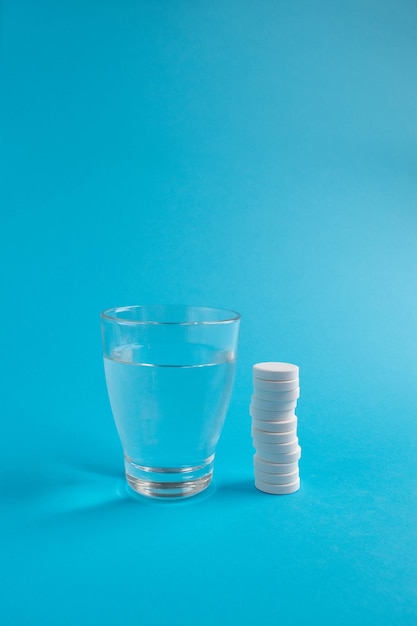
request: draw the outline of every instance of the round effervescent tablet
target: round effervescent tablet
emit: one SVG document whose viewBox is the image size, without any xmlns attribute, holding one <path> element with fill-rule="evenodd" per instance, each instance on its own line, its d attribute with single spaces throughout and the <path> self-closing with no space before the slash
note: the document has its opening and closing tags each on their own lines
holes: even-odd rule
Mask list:
<svg viewBox="0 0 417 626">
<path fill-rule="evenodd" d="M 293 493 L 299 490 L 300 486 L 300 478 L 297 478 L 294 482 L 287 484 L 275 484 L 263 482 L 259 478 L 255 477 L 255 487 L 259 490 L 265 493 L 276 495 L 285 495 Z"/>
<path fill-rule="evenodd" d="M 252 418 L 252 427 L 253 429 L 270 433 L 284 433 L 292 431 L 297 429 L 297 418 L 295 415 L 291 420 L 275 421 L 269 421 L 259 420 L 255 418 Z"/>
<path fill-rule="evenodd" d="M 253 385 L 257 390 L 272 391 L 290 391 L 296 389 L 300 386 L 299 383 L 299 378 L 294 379 L 286 381 L 275 381 L 265 380 L 253 378 Z"/>
<path fill-rule="evenodd" d="M 296 428 L 290 431 L 284 432 L 270 432 L 253 428 L 252 429 L 251 434 L 254 442 L 263 442 L 271 444 L 273 443 L 278 444 L 286 443 L 291 442 L 297 439 Z"/>
<path fill-rule="evenodd" d="M 259 398 L 252 394 L 251 400 L 253 406 L 262 410 L 271 411 L 288 411 L 292 409 L 295 409 L 297 404 L 296 400 L 288 401 L 273 401 L 263 400 Z"/>
<path fill-rule="evenodd" d="M 289 410 L 281 411 L 268 411 L 264 409 L 260 409 L 252 404 L 251 403 L 249 410 L 250 414 L 253 418 L 258 419 L 264 421 L 276 421 L 274 422 L 283 421 L 287 421 L 291 419 L 294 419 L 295 415 L 294 411 L 295 407 Z"/>
<path fill-rule="evenodd" d="M 263 400 L 275 402 L 286 402 L 296 400 L 300 397 L 300 387 L 289 391 L 266 391 L 258 388 L 254 388 L 253 393 L 253 397 Z"/>
<path fill-rule="evenodd" d="M 266 473 L 255 468 L 254 473 L 255 478 L 263 482 L 274 484 L 290 484 L 295 481 L 299 478 L 299 471 L 298 466 L 295 471 L 288 473 L 284 473 L 274 474 Z"/>
<path fill-rule="evenodd" d="M 298 448 L 299 444 L 297 435 L 291 441 L 283 443 L 271 443 L 263 441 L 253 439 L 253 444 L 257 452 L 262 458 L 265 454 L 263 453 L 280 455 L 295 452 Z"/>
<path fill-rule="evenodd" d="M 291 452 L 284 453 L 270 452 L 256 448 L 256 453 L 258 457 L 265 461 L 278 464 L 287 464 L 292 462 L 297 461 L 301 458 L 301 448 L 298 444 L 296 449 Z"/>
<path fill-rule="evenodd" d="M 288 463 L 275 463 L 264 460 L 260 458 L 258 454 L 255 454 L 253 458 L 254 469 L 270 474 L 284 474 L 291 473 L 298 470 L 298 460 L 293 461 Z"/>
<path fill-rule="evenodd" d="M 253 374 L 254 378 L 259 378 L 265 380 L 290 380 L 299 377 L 299 367 L 293 364 L 282 362 L 261 362 L 253 365 Z"/>
</svg>

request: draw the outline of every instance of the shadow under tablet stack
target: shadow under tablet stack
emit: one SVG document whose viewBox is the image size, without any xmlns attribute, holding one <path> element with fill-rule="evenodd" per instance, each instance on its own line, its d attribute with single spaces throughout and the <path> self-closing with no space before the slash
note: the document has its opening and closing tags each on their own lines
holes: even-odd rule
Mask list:
<svg viewBox="0 0 417 626">
<path fill-rule="evenodd" d="M 252 432 L 253 444 L 256 451 L 254 458 L 254 472 L 256 488 L 266 493 L 280 495 L 289 494 L 298 490 L 300 486 L 299 468 L 298 463 L 301 456 L 301 448 L 298 441 L 297 432 L 297 418 L 295 411 L 297 400 L 300 396 L 299 379 L 299 369 L 296 365 L 280 362 L 266 362 L 253 365 L 253 394 L 251 399 L 250 412 L 252 419 Z"/>
</svg>

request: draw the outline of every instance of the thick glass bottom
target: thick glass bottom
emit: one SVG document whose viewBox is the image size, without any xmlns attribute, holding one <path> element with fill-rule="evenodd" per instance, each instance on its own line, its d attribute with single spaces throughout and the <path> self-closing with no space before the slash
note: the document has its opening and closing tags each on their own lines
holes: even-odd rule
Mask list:
<svg viewBox="0 0 417 626">
<path fill-rule="evenodd" d="M 125 469 L 127 482 L 131 489 L 140 494 L 148 497 L 166 499 L 185 498 L 198 494 L 208 487 L 212 479 L 214 454 L 201 464 L 187 467 L 165 468 L 151 467 L 139 464 L 125 457 Z"/>
</svg>

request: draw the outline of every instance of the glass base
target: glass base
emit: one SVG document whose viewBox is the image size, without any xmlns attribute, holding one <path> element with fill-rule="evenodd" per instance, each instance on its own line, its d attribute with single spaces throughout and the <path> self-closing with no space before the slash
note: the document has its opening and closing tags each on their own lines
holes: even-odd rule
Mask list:
<svg viewBox="0 0 417 626">
<path fill-rule="evenodd" d="M 125 470 L 127 483 L 131 489 L 142 495 L 154 498 L 170 499 L 190 497 L 199 493 L 206 489 L 212 481 L 213 470 L 214 454 L 202 463 L 198 465 L 186 467 L 168 468 L 158 468 L 141 465 L 125 457 Z"/>
</svg>

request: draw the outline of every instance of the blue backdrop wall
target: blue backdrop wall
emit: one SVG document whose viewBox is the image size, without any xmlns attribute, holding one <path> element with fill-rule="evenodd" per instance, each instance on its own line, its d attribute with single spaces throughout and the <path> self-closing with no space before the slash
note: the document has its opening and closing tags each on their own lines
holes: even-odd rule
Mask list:
<svg viewBox="0 0 417 626">
<path fill-rule="evenodd" d="M 417 619 L 415 548 L 416 478 L 417 219 L 416 146 L 417 133 L 416 4 L 408 1 L 295 2 L 78 1 L 2 0 L 3 174 L 0 233 L 2 324 L 0 464 L 4 512 L 1 615 L 8 626 L 32 624 L 230 624 L 256 624 L 277 614 L 281 623 L 366 624 L 411 626 Z M 233 399 L 217 453 L 215 481 L 209 494 L 183 505 L 160 506 L 131 500 L 124 491 L 121 452 L 107 399 L 102 368 L 98 314 L 105 307 L 137 303 L 203 304 L 233 308 L 242 314 L 240 353 Z M 259 494 L 253 485 L 249 408 L 252 363 L 263 360 L 287 360 L 300 365 L 299 437 L 303 448 L 301 492 L 281 499 Z"/>
</svg>

